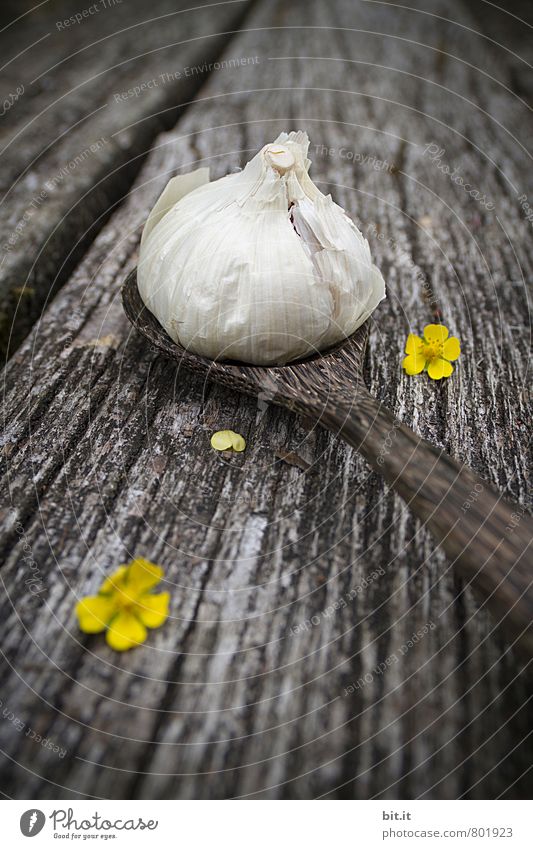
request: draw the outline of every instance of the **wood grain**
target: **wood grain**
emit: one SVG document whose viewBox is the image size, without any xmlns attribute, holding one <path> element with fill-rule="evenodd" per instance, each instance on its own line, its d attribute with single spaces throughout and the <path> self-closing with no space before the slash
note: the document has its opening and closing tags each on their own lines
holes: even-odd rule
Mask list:
<svg viewBox="0 0 533 849">
<path fill-rule="evenodd" d="M 214 62 L 247 10 L 247 0 L 210 4 L 208 13 L 201 4 L 160 0 L 153 10 L 140 0 L 104 5 L 96 3 L 80 8 L 77 2 L 62 0 L 47 15 L 29 15 L 30 26 L 3 32 L 0 41 L 9 58 L 4 81 L 6 93 L 24 90 L 5 115 L 0 132 L 2 175 L 1 180 L 3 213 L 0 233 L 3 260 L 0 269 L 0 351 L 4 354 L 16 348 L 48 302 L 67 279 L 102 226 L 129 189 L 155 136 L 165 127 L 172 127 L 207 75 L 200 69 Z M 83 18 L 83 8 L 97 11 Z"/>
<path fill-rule="evenodd" d="M 365 374 L 371 392 L 417 432 L 471 467 L 528 510 L 529 429 L 527 280 L 532 270 L 530 227 L 517 202 L 517 192 L 532 193 L 527 142 L 532 115 L 511 90 L 505 54 L 494 45 L 431 15 L 375 3 L 288 4 L 270 0 L 257 3 L 225 55 L 258 55 L 261 62 L 232 74 L 214 73 L 172 132 L 158 137 L 128 197 L 112 216 L 4 373 L 4 467 L 8 497 L 3 518 L 2 608 L 5 658 L 0 691 L 3 707 L 66 751 L 61 759 L 3 718 L 1 787 L 13 797 L 328 798 L 518 798 L 529 795 L 531 675 L 424 528 L 354 450 L 305 419 L 187 376 L 157 355 L 133 332 L 120 307 L 120 283 L 136 263 L 141 223 L 170 174 L 209 163 L 215 178 L 238 166 L 282 129 L 306 128 L 312 139 L 313 178 L 357 219 L 387 280 L 388 297 L 372 321 Z M 172 619 L 141 650 L 118 656 L 76 630 L 73 599 L 96 590 L 104 574 L 134 555 L 145 555 L 164 566 L 172 599 Z M 434 319 L 436 313 L 462 340 L 463 353 L 452 379 L 440 385 L 404 376 L 399 369 L 406 335 Z M 495 212 L 485 211 L 422 152 L 432 142 L 446 150 L 444 158 L 496 202 Z M 227 459 L 209 450 L 210 433 L 227 426 L 245 435 L 247 451 Z M 474 24 L 465 5 L 431 3 L 425 10 Z M 279 460 L 278 451 L 294 451 L 312 465 L 307 473 Z M 30 591 L 26 544 L 39 572 L 41 592 Z M 361 155 L 359 162 L 340 154 L 341 148 Z M 367 155 L 391 166 L 374 167 Z"/>
</svg>

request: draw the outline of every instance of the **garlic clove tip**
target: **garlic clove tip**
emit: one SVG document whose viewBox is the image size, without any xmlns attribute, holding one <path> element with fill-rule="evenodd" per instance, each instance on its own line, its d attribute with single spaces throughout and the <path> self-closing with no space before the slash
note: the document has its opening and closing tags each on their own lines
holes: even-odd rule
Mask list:
<svg viewBox="0 0 533 849">
<path fill-rule="evenodd" d="M 268 146 L 265 152 L 265 156 L 269 164 L 281 175 L 283 175 L 293 168 L 295 164 L 295 158 L 289 149 L 283 145 L 278 145 L 275 144 Z"/>
</svg>

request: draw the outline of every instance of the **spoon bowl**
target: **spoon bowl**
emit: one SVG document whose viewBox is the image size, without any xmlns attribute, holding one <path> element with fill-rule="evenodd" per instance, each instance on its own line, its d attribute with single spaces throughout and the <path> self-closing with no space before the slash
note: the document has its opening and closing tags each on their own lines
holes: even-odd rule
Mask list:
<svg viewBox="0 0 533 849">
<path fill-rule="evenodd" d="M 353 387 L 358 381 L 362 385 L 364 356 L 369 334 L 368 320 L 351 336 L 327 350 L 282 366 L 256 366 L 234 361 L 213 360 L 193 353 L 172 340 L 141 299 L 134 270 L 128 276 L 123 286 L 122 295 L 124 309 L 128 318 L 135 328 L 166 358 L 174 360 L 188 369 L 214 381 L 253 396 L 269 395 L 274 402 L 294 408 L 290 403 L 292 393 L 296 402 L 306 386 L 311 393 L 317 376 L 341 385 L 345 381 Z"/>
</svg>

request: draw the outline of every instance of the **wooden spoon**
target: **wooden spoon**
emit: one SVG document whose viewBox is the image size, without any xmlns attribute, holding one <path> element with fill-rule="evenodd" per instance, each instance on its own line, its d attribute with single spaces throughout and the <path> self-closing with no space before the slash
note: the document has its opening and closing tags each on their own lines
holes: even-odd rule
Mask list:
<svg viewBox="0 0 533 849">
<path fill-rule="evenodd" d="M 356 448 L 403 498 L 416 516 L 424 522 L 444 549 L 457 570 L 478 592 L 511 638 L 522 649 L 533 655 L 533 599 L 528 549 L 533 538 L 533 521 L 520 507 L 509 504 L 488 484 L 467 467 L 428 443 L 399 421 L 378 401 L 371 396 L 363 382 L 363 360 L 368 334 L 368 322 L 357 330 L 354 335 L 335 348 L 316 356 L 284 366 L 264 367 L 215 361 L 193 354 L 173 342 L 141 300 L 134 270 L 126 279 L 122 292 L 124 309 L 133 326 L 149 340 L 158 352 L 206 378 L 254 396 L 258 396 L 294 411 L 311 417 Z"/>
</svg>

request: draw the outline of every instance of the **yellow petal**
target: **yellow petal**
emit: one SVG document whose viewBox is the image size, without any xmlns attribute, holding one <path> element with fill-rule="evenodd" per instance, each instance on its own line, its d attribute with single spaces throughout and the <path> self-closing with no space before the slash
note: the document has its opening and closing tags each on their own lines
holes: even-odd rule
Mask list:
<svg viewBox="0 0 533 849">
<path fill-rule="evenodd" d="M 443 354 L 444 358 L 450 361 L 454 361 L 457 360 L 460 354 L 460 343 L 458 338 L 454 337 L 451 337 L 445 341 L 443 348 Z"/>
<path fill-rule="evenodd" d="M 129 595 L 133 596 L 137 596 L 156 585 L 161 579 L 163 575 L 163 569 L 160 567 L 143 558 L 137 558 L 129 565 L 126 583 L 126 588 Z"/>
<path fill-rule="evenodd" d="M 228 430 L 222 430 L 224 431 L 219 431 L 213 434 L 211 438 L 211 445 L 215 450 L 222 451 L 230 449 L 232 446 L 232 432 Z"/>
<path fill-rule="evenodd" d="M 132 612 L 122 611 L 112 620 L 107 631 L 106 640 L 109 646 L 117 651 L 125 651 L 145 641 L 147 634 L 146 628 Z"/>
<path fill-rule="evenodd" d="M 424 356 L 416 355 L 411 354 L 405 357 L 402 364 L 407 374 L 411 375 L 415 375 L 423 371 L 426 363 L 426 360 Z"/>
<path fill-rule="evenodd" d="M 453 366 L 447 361 L 441 358 L 433 358 L 429 364 L 428 369 L 428 376 L 434 380 L 439 380 L 444 377 L 449 377 L 453 371 Z"/>
<path fill-rule="evenodd" d="M 109 594 L 115 591 L 121 584 L 125 578 L 127 573 L 127 566 L 122 565 L 111 575 L 104 581 L 100 588 L 100 593 Z"/>
<path fill-rule="evenodd" d="M 96 596 L 88 596 L 80 600 L 75 607 L 80 629 L 86 633 L 99 633 L 104 631 L 116 611 L 116 606 L 114 600 L 108 597 L 98 595 Z"/>
<path fill-rule="evenodd" d="M 449 332 L 447 328 L 443 325 L 431 324 L 424 327 L 424 337 L 428 343 L 432 344 L 439 343 L 443 343 L 448 338 Z"/>
<path fill-rule="evenodd" d="M 170 596 L 168 592 L 157 594 L 143 594 L 138 600 L 135 610 L 137 616 L 144 625 L 149 628 L 156 628 L 162 625 L 168 617 L 168 611 Z"/>
<path fill-rule="evenodd" d="M 241 452 L 245 450 L 246 444 L 244 439 L 241 435 L 231 431 L 231 435 L 232 445 L 233 450 L 237 452 Z"/>
<path fill-rule="evenodd" d="M 418 336 L 414 334 L 409 334 L 406 342 L 405 349 L 405 354 L 415 354 L 419 353 L 424 343 L 422 339 Z"/>
</svg>

